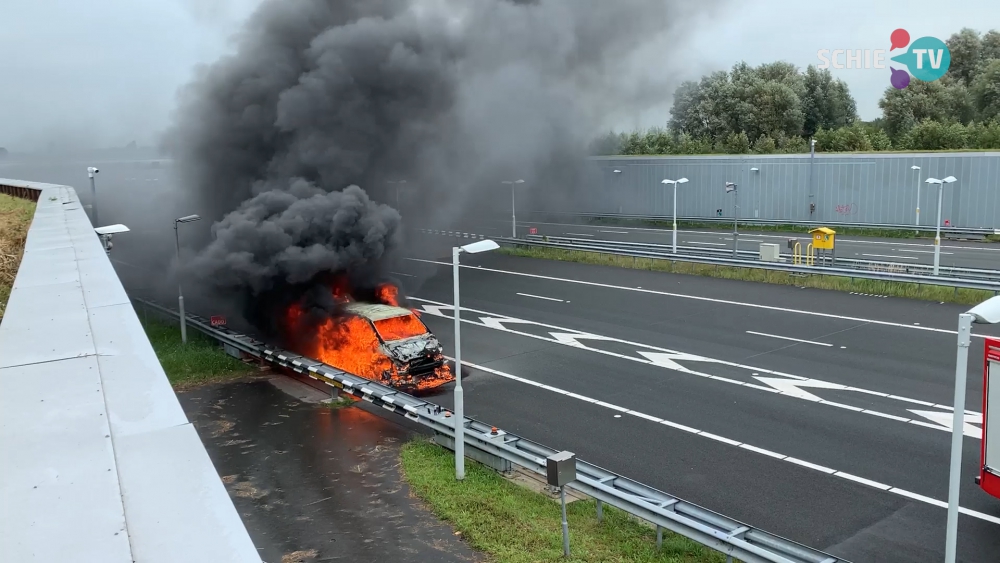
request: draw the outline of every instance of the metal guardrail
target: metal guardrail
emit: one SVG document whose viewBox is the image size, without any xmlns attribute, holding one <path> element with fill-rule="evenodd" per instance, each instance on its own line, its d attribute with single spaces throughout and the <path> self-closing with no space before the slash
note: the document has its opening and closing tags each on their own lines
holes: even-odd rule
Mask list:
<svg viewBox="0 0 1000 563">
<path fill-rule="evenodd" d="M 682 535 L 733 558 L 749 563 L 847 563 L 847 561 L 758 529 L 594 465 L 577 459 L 577 480 L 567 486 L 656 525 Z M 380 384 L 339 370 L 314 359 L 273 347 L 253 338 L 225 328 L 213 327 L 208 319 L 187 313 L 188 325 L 219 341 L 232 353 L 236 351 L 312 378 L 421 424 L 453 440 L 456 424 L 454 416 L 440 406 Z M 546 458 L 559 451 L 499 429 L 494 433 L 491 425 L 466 417 L 461 423 L 465 436 L 466 445 L 543 475 L 546 471 Z M 180 319 L 176 311 L 146 300 L 134 299 L 144 306 L 175 319 Z"/>
<path fill-rule="evenodd" d="M 745 259 L 686 254 L 655 250 L 647 250 L 622 248 L 618 243 L 610 244 L 600 241 L 547 237 L 540 235 L 528 235 L 542 239 L 528 238 L 523 239 L 505 238 L 494 238 L 499 243 L 509 246 L 533 246 L 585 251 L 598 253 L 706 264 L 749 268 L 805 274 L 838 276 L 852 278 L 943 286 L 961 289 L 974 289 L 990 291 L 1000 295 L 1000 282 L 994 281 L 923 275 L 895 272 L 884 272 L 832 267 L 819 265 L 804 265 L 786 264 Z"/>
<path fill-rule="evenodd" d="M 780 226 L 786 225 L 812 228 L 821 226 L 845 228 L 861 228 L 895 230 L 917 230 L 925 232 L 933 232 L 936 228 L 931 225 L 911 225 L 866 223 L 774 220 L 746 218 L 741 218 L 738 223 L 745 225 Z M 673 216 L 617 213 L 575 212 L 531 211 L 532 215 L 568 216 L 588 218 L 599 218 L 633 220 L 666 221 L 673 221 Z M 982 236 L 1000 234 L 1000 228 L 987 228 L 951 227 L 941 227 L 942 234 L 957 235 L 977 235 Z M 677 217 L 677 222 L 733 224 L 733 217 Z"/>
<path fill-rule="evenodd" d="M 583 244 L 595 247 L 599 246 L 612 250 L 618 249 L 641 250 L 672 255 L 672 245 L 649 243 L 595 239 L 583 239 L 571 237 L 540 235 L 527 235 L 525 240 L 537 241 L 562 242 L 569 244 Z M 928 264 L 919 264 L 884 261 L 878 261 L 837 257 L 834 263 L 860 270 L 895 272 L 928 276 L 932 275 L 933 266 Z M 979 269 L 941 266 L 939 270 L 942 276 L 965 279 L 996 281 L 1000 282 L 1000 270 Z M 732 256 L 732 248 L 710 248 L 678 245 L 678 249 L 684 254 L 695 255 L 707 255 Z M 738 256 L 759 257 L 759 250 L 738 250 Z M 791 254 L 781 254 L 781 257 L 791 259 Z M 751 261 L 757 258 L 746 258 Z"/>
</svg>

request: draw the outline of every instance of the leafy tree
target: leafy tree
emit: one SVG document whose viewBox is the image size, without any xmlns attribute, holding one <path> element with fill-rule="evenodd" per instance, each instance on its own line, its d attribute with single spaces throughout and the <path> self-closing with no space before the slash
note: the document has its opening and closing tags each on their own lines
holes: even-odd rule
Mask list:
<svg viewBox="0 0 1000 563">
<path fill-rule="evenodd" d="M 729 134 L 721 146 L 721 152 L 732 154 L 746 154 L 750 152 L 750 141 L 745 131 L 739 131 L 741 132 Z"/>
<path fill-rule="evenodd" d="M 951 57 L 951 62 L 948 74 L 966 84 L 970 84 L 982 59 L 982 40 L 978 32 L 969 28 L 964 28 L 959 32 L 954 34 L 946 41 Z"/>
<path fill-rule="evenodd" d="M 765 135 L 761 135 L 754 143 L 751 151 L 758 154 L 771 154 L 777 152 L 777 144 L 775 140 L 769 136 Z"/>
<path fill-rule="evenodd" d="M 914 78 L 906 89 L 899 90 L 889 86 L 878 103 L 883 112 L 884 127 L 890 138 L 895 141 L 900 139 L 913 127 L 920 122 L 928 119 L 941 122 L 953 122 L 968 123 L 975 116 L 971 98 L 964 86 L 953 79 L 943 79 L 927 83 Z"/>
<path fill-rule="evenodd" d="M 970 134 L 969 128 L 959 123 L 952 123 L 948 124 L 933 120 L 925 119 L 912 128 L 903 139 L 903 146 L 910 150 L 947 150 L 962 149 L 968 147 Z"/>
<path fill-rule="evenodd" d="M 1000 33 L 996 30 L 991 30 L 984 35 L 981 42 L 980 56 L 983 63 L 987 63 L 992 60 L 1000 59 Z"/>
<path fill-rule="evenodd" d="M 863 124 L 857 123 L 850 126 L 831 130 L 820 129 L 815 136 L 817 142 L 816 151 L 833 152 L 873 151 L 873 145 Z"/>
<path fill-rule="evenodd" d="M 828 69 L 819 70 L 811 64 L 806 70 L 803 80 L 804 93 L 802 97 L 802 104 L 804 115 L 803 134 L 809 138 L 820 128 L 832 129 L 849 125 L 857 119 L 856 102 L 850 94 L 846 83 L 838 79 L 834 80 Z"/>
<path fill-rule="evenodd" d="M 970 87 L 970 94 L 980 120 L 991 120 L 1000 118 L 1000 58 L 988 62 L 983 66 Z"/>
<path fill-rule="evenodd" d="M 993 121 L 994 122 L 973 124 L 969 128 L 969 147 L 983 149 L 1000 149 L 1000 123 Z"/>
</svg>

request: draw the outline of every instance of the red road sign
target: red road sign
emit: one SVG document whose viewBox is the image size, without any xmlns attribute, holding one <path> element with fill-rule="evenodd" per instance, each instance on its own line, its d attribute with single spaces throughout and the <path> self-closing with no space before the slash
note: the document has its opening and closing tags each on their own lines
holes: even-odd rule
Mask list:
<svg viewBox="0 0 1000 563">
<path fill-rule="evenodd" d="M 533 234 L 531 235 L 537 234 L 537 228 L 533 227 L 530 227 L 529 230 L 529 234 Z"/>
<path fill-rule="evenodd" d="M 210 316 L 210 323 L 212 327 L 219 326 L 226 326 L 226 318 L 223 316 Z"/>
</svg>

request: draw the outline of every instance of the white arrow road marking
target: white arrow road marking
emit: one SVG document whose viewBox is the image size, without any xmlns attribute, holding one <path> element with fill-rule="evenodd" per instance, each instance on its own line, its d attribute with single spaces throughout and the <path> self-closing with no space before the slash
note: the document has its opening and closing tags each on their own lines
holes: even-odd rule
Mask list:
<svg viewBox="0 0 1000 563">
<path fill-rule="evenodd" d="M 559 343 L 577 347 L 590 349 L 576 339 L 598 340 L 605 341 L 612 340 L 611 338 L 587 333 L 576 333 L 550 332 L 549 334 Z"/>
<path fill-rule="evenodd" d="M 689 354 L 681 353 L 648 352 L 639 350 L 638 353 L 647 358 L 655 365 L 666 368 L 684 372 L 690 373 L 693 371 L 679 364 L 674 360 L 701 361 L 711 360 L 706 358 Z"/>
<path fill-rule="evenodd" d="M 935 423 L 950 433 L 953 428 L 952 424 L 953 412 L 949 412 L 931 411 L 908 409 L 910 412 L 928 419 Z M 972 424 L 982 425 L 983 421 L 982 415 L 964 414 L 963 435 L 976 438 L 981 438 L 983 431 Z"/>
<path fill-rule="evenodd" d="M 462 364 L 471 368 L 552 392 L 611 410 L 692 434 L 743 450 L 752 452 L 859 484 L 942 508 L 948 507 L 946 502 L 866 478 L 813 463 L 736 440 L 714 434 L 675 422 L 588 397 L 549 385 L 463 360 Z M 994 524 L 1000 524 L 1000 517 L 960 507 L 959 512 Z M 447 358 L 453 362 L 454 358 Z"/>
<path fill-rule="evenodd" d="M 615 338 L 600 336 L 537 322 L 493 315 L 489 324 L 463 319 L 467 323 L 490 328 L 529 338 L 566 345 L 600 354 L 677 371 L 705 378 L 783 395 L 887 419 L 950 432 L 950 428 L 904 417 L 827 400 L 802 390 L 801 387 L 850 391 L 923 406 L 951 410 L 948 406 L 861 388 L 853 387 L 747 365 L 680 352 Z M 766 385 L 740 381 L 694 370 L 677 364 L 678 360 L 722 364 L 776 377 L 752 376 Z M 645 349 L 636 351 L 642 358 L 590 347 L 582 343 L 577 339 L 593 339 L 621 343 Z M 562 332 L 551 332 L 554 338 L 513 330 L 505 327 L 502 323 L 520 323 L 555 329 Z M 454 318 L 441 312 L 442 308 L 450 310 L 451 306 L 415 297 L 409 298 L 437 305 L 423 305 L 427 313 L 445 318 Z M 462 308 L 467 311 L 488 315 L 494 314 L 484 311 Z M 982 417 L 980 413 L 967 410 L 966 414 Z M 646 350 L 654 350 L 659 353 L 651 353 Z"/>
<path fill-rule="evenodd" d="M 850 389 L 846 386 L 826 381 L 812 379 L 806 380 L 795 380 L 780 378 L 776 378 L 755 376 L 754 378 L 776 389 L 783 394 L 806 400 L 818 402 L 823 400 L 819 397 L 800 388 L 804 387 L 843 390 Z"/>
</svg>

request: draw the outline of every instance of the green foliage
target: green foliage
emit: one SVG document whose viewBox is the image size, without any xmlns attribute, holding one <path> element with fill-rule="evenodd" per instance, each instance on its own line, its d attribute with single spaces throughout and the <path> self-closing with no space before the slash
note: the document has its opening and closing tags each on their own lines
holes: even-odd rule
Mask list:
<svg viewBox="0 0 1000 563">
<path fill-rule="evenodd" d="M 404 444 L 401 453 L 402 470 L 413 492 L 426 503 L 437 516 L 452 523 L 471 547 L 484 552 L 496 563 L 575 562 L 647 563 L 652 562 L 723 563 L 725 556 L 669 531 L 664 531 L 662 548 L 656 549 L 655 529 L 609 505 L 603 508 L 603 523 L 596 520 L 596 501 L 590 499 L 571 502 L 566 507 L 571 539 L 571 557 L 563 558 L 560 506 L 557 502 L 505 479 L 495 472 L 475 462 L 467 461 L 465 479 L 457 482 L 454 475 L 454 454 L 425 440 Z"/>
<path fill-rule="evenodd" d="M 170 382 L 177 387 L 202 384 L 242 377 L 255 373 L 256 369 L 226 354 L 215 340 L 193 329 L 188 329 L 188 343 L 182 343 L 178 324 L 167 324 L 155 319 L 144 319 L 143 324 L 148 338 Z"/>
<path fill-rule="evenodd" d="M 766 135 L 762 135 L 753 143 L 752 152 L 758 154 L 771 154 L 777 152 L 777 145 L 774 139 Z"/>
<path fill-rule="evenodd" d="M 978 113 L 979 118 L 984 121 L 993 120 L 1000 118 L 1000 59 L 996 59 L 983 64 L 978 74 L 971 83 L 970 94 Z M 997 38 L 1000 40 L 1000 33 Z"/>
<path fill-rule="evenodd" d="M 901 145 L 910 150 L 950 150 L 963 149 L 969 146 L 970 133 L 969 128 L 959 123 L 946 124 L 941 122 L 927 119 L 921 122 L 912 128 L 905 136 Z"/>
<path fill-rule="evenodd" d="M 970 146 L 982 149 L 1000 149 L 1000 123 L 994 121 L 984 124 L 982 123 L 970 125 L 969 142 Z"/>
<path fill-rule="evenodd" d="M 750 152 L 750 144 L 749 139 L 745 131 L 741 131 L 737 133 L 730 133 L 722 144 L 722 150 L 720 152 L 731 154 L 746 154 Z"/>
</svg>

